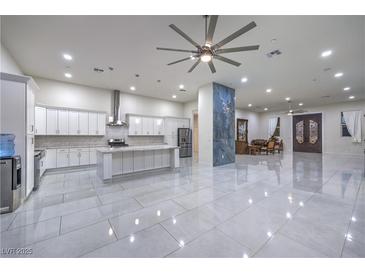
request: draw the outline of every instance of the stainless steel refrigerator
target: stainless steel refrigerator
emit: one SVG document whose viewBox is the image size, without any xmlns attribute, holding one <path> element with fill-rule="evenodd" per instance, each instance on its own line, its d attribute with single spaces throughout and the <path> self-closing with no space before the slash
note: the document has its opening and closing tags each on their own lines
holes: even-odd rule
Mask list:
<svg viewBox="0 0 365 274">
<path fill-rule="evenodd" d="M 191 157 L 192 157 L 192 130 L 189 128 L 178 128 L 178 146 L 180 147 L 179 152 L 180 158 Z"/>
</svg>

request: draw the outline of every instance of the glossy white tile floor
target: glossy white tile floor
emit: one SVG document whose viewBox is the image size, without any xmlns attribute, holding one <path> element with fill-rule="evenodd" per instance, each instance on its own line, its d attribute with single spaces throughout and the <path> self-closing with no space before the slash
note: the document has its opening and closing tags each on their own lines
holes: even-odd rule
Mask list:
<svg viewBox="0 0 365 274">
<path fill-rule="evenodd" d="M 365 257 L 365 181 L 363 176 L 364 162 L 363 157 L 295 153 L 283 155 L 237 156 L 236 164 L 213 168 L 192 164 L 190 160 L 183 160 L 183 167 L 177 172 L 166 171 L 130 178 L 115 179 L 112 183 L 105 184 L 97 180 L 94 169 L 44 176 L 40 189 L 14 213 L 0 216 L 2 252 L 8 248 L 31 248 L 34 254 L 23 257 Z"/>
</svg>

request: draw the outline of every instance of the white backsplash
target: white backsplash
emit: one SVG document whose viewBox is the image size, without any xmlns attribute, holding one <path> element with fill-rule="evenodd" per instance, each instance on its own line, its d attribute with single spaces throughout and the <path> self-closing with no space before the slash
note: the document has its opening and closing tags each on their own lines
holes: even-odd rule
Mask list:
<svg viewBox="0 0 365 274">
<path fill-rule="evenodd" d="M 164 136 L 128 136 L 128 128 L 122 127 L 106 127 L 106 136 L 36 136 L 35 141 L 35 148 L 60 147 L 65 147 L 96 146 L 107 145 L 107 140 L 111 138 L 124 138 L 127 144 L 132 145 L 145 145 L 164 144 Z"/>
</svg>

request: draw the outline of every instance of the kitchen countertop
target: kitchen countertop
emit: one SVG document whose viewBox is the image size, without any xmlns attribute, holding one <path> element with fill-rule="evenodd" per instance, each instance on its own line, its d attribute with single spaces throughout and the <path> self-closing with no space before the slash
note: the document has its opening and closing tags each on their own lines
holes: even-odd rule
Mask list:
<svg viewBox="0 0 365 274">
<path fill-rule="evenodd" d="M 165 145 L 143 145 L 145 146 L 137 145 L 136 146 L 116 147 L 109 148 L 111 147 L 105 148 L 97 148 L 97 152 L 106 153 L 110 153 L 128 151 L 138 151 L 157 150 L 174 149 L 178 148 L 177 146 Z"/>
</svg>

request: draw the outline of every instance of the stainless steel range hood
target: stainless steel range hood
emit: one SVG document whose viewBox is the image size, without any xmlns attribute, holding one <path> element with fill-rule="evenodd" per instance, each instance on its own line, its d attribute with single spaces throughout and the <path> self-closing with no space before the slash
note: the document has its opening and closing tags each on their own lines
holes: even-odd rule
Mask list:
<svg viewBox="0 0 365 274">
<path fill-rule="evenodd" d="M 107 126 L 116 127 L 120 127 L 129 125 L 124 121 L 122 121 L 119 119 L 120 103 L 120 91 L 118 90 L 114 90 L 113 99 L 113 114 L 112 116 L 113 120 L 109 119 L 109 124 L 108 122 Z"/>
</svg>

